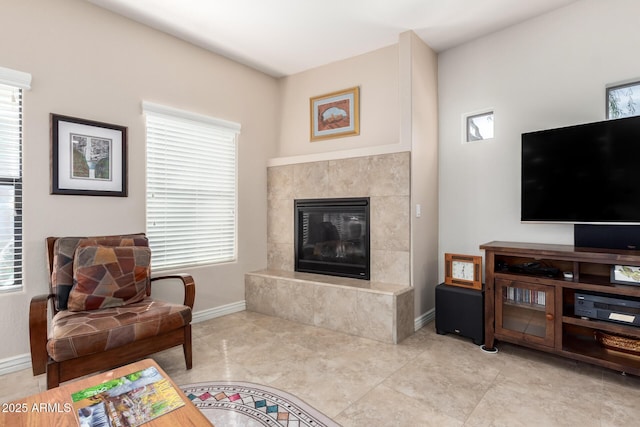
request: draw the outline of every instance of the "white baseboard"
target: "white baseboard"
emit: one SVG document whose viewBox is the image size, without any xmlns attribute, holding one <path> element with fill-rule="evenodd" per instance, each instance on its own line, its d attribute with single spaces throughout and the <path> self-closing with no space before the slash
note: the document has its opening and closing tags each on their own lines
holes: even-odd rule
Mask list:
<svg viewBox="0 0 640 427">
<path fill-rule="evenodd" d="M 22 370 L 31 368 L 31 357 L 29 352 L 25 354 L 19 355 L 4 359 L 0 360 L 0 375 L 2 375 Z"/>
<path fill-rule="evenodd" d="M 435 308 L 432 308 L 432 309 L 415 319 L 415 331 L 417 331 L 427 324 L 434 320 L 435 318 Z"/>
<path fill-rule="evenodd" d="M 192 318 L 192 323 L 197 323 L 237 312 L 244 311 L 246 308 L 246 301 L 241 301 L 210 309 L 194 312 Z M 19 355 L 0 360 L 0 375 L 4 375 L 26 369 L 31 369 L 31 357 L 29 352 L 25 354 Z"/>
<path fill-rule="evenodd" d="M 194 312 L 192 318 L 192 323 L 197 323 L 201 322 L 226 315 L 247 310 L 246 309 L 246 301 L 242 300 L 237 302 L 205 310 Z"/>
</svg>

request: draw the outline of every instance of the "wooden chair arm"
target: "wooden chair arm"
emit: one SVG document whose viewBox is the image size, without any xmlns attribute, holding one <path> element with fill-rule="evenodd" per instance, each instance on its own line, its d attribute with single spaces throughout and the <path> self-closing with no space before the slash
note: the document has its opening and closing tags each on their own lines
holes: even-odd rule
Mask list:
<svg viewBox="0 0 640 427">
<path fill-rule="evenodd" d="M 48 300 L 54 297 L 53 293 L 48 295 L 40 295 L 33 297 L 30 303 L 29 316 L 29 322 L 30 344 L 32 365 L 33 375 L 39 375 L 45 373 L 48 360 L 48 355 L 46 347 L 48 338 L 47 335 L 47 306 Z"/>
<path fill-rule="evenodd" d="M 151 277 L 151 282 L 159 280 L 172 279 L 177 279 L 181 280 L 184 286 L 184 300 L 183 304 L 190 307 L 193 311 L 194 299 L 195 301 L 195 283 L 191 275 L 183 273 L 178 273 L 172 274 Z"/>
</svg>

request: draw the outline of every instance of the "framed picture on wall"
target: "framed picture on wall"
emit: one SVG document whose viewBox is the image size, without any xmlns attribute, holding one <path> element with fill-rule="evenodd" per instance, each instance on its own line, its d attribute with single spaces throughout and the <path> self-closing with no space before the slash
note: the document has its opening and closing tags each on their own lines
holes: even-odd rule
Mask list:
<svg viewBox="0 0 640 427">
<path fill-rule="evenodd" d="M 311 141 L 350 136 L 359 135 L 360 130 L 359 117 L 359 87 L 354 87 L 346 90 L 334 92 L 324 95 L 310 98 L 310 104 L 311 128 L 310 137 Z"/>
<path fill-rule="evenodd" d="M 73 195 L 108 196 L 127 197 L 127 127 L 55 114 L 50 114 L 51 133 L 50 138 L 50 147 L 51 181 L 50 194 Z"/>
</svg>

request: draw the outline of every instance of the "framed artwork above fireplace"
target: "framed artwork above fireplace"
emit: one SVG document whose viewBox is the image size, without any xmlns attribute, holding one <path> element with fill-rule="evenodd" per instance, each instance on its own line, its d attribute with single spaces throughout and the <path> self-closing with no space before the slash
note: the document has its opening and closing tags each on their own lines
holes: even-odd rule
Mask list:
<svg viewBox="0 0 640 427">
<path fill-rule="evenodd" d="M 312 141 L 349 136 L 359 135 L 360 130 L 359 117 L 359 87 L 352 88 L 335 92 L 320 96 L 310 98 L 310 120 L 311 126 L 310 139 Z"/>
</svg>

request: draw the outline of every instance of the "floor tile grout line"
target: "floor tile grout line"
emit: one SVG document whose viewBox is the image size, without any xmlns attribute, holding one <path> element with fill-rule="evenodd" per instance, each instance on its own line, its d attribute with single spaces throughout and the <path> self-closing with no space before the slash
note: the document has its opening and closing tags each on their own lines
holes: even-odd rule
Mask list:
<svg viewBox="0 0 640 427">
<path fill-rule="evenodd" d="M 388 380 L 397 373 L 419 358 L 423 354 L 429 350 L 423 350 L 408 360 L 403 364 L 399 367 L 390 373 L 376 384 L 372 387 L 355 401 L 353 402 L 334 417 L 336 418 L 340 417 L 343 413 L 361 401 L 378 387 Z M 408 396 L 400 391 L 394 390 L 397 393 L 401 394 L 409 399 L 413 400 L 412 396 Z M 394 345 L 399 345 L 398 343 Z"/>
</svg>

